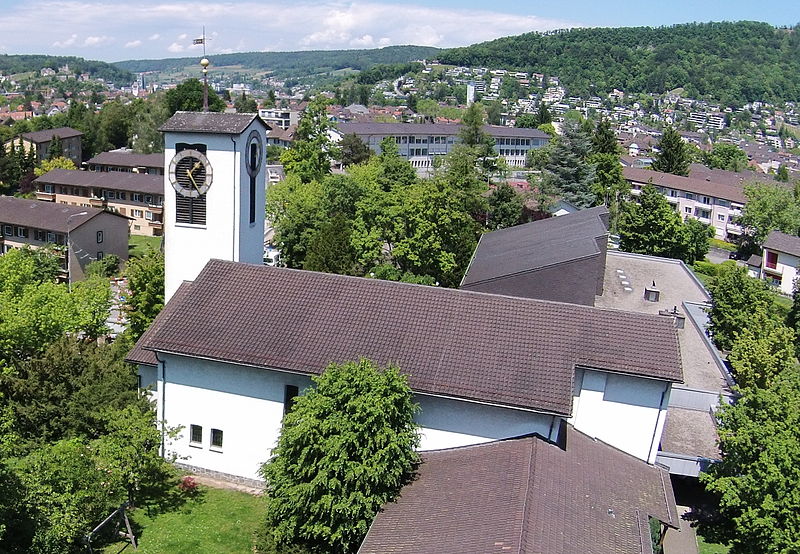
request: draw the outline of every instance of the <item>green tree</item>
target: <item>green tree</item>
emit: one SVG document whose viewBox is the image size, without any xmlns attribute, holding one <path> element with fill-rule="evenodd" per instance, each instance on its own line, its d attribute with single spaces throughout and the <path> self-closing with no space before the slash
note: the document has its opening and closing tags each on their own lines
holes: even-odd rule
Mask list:
<svg viewBox="0 0 800 554">
<path fill-rule="evenodd" d="M 709 287 L 712 298 L 712 306 L 709 312 L 709 328 L 713 340 L 717 347 L 723 350 L 732 350 L 737 334 L 748 326 L 754 312 L 761 311 L 769 314 L 772 307 L 771 293 L 768 285 L 765 281 L 748 277 L 746 268 L 727 264 L 720 267 L 717 275 Z"/>
<path fill-rule="evenodd" d="M 337 213 L 331 218 L 323 221 L 316 232 L 311 238 L 302 267 L 307 270 L 347 275 L 356 274 L 356 253 L 351 243 L 352 225 L 350 220 L 342 213 Z"/>
<path fill-rule="evenodd" d="M 138 339 L 146 330 L 164 306 L 164 253 L 149 248 L 143 256 L 129 259 L 125 268 L 125 274 L 128 279 L 128 285 L 130 293 L 125 304 L 129 317 L 129 331 L 134 341 Z"/>
<path fill-rule="evenodd" d="M 383 190 L 387 191 L 396 186 L 409 186 L 417 180 L 416 172 L 408 160 L 404 158 L 399 154 L 399 150 L 394 139 L 390 137 L 386 137 L 381 142 L 381 152 L 377 157 L 377 162 L 380 167 L 380 172 L 377 179 Z"/>
<path fill-rule="evenodd" d="M 368 160 L 371 155 L 371 150 L 356 134 L 345 134 L 339 145 L 341 156 L 342 165 L 345 167 L 355 164 L 361 163 Z"/>
<path fill-rule="evenodd" d="M 627 202 L 624 206 L 619 222 L 620 248 L 624 251 L 680 259 L 687 257 L 688 243 L 688 234 L 679 216 L 672 208 L 664 196 L 659 193 L 652 184 L 647 184 L 642 189 L 637 202 Z"/>
<path fill-rule="evenodd" d="M 552 124 L 552 116 L 549 111 L 545 102 L 540 102 L 538 107 L 537 118 L 537 128 L 541 125 L 548 124 Z"/>
<path fill-rule="evenodd" d="M 590 153 L 590 139 L 581 127 L 580 123 L 573 121 L 565 121 L 562 126 L 562 134 L 551 150 L 551 156 L 545 169 L 553 175 L 553 183 L 562 195 L 563 199 L 580 208 L 589 207 L 595 204 L 595 196 L 592 191 L 592 183 L 595 178 L 593 165 L 587 160 Z"/>
<path fill-rule="evenodd" d="M 719 497 L 718 517 L 707 523 L 708 533 L 715 542 L 730 543 L 730 553 L 793 552 L 800 549 L 800 490 L 797 485 L 800 481 L 800 378 L 797 369 L 782 372 L 767 388 L 755 387 L 743 389 L 741 398 L 733 405 L 722 405 L 716 415 L 722 462 L 711 465 L 699 478 L 707 490 Z"/>
<path fill-rule="evenodd" d="M 234 102 L 234 107 L 238 113 L 258 113 L 258 106 L 255 100 L 251 97 L 247 97 L 246 93 L 242 93 Z"/>
<path fill-rule="evenodd" d="M 592 145 L 591 149 L 593 154 L 608 154 L 618 156 L 620 152 L 620 147 L 617 142 L 616 137 L 612 128 L 609 120 L 603 118 L 598 122 L 591 139 Z"/>
<path fill-rule="evenodd" d="M 197 79 L 192 78 L 185 81 L 174 88 L 166 91 L 165 100 L 168 116 L 171 117 L 176 111 L 191 111 L 198 112 L 203 110 L 203 84 Z M 212 88 L 208 89 L 208 101 L 209 111 L 216 112 L 222 112 L 226 106 L 224 101 L 216 94 Z"/>
<path fill-rule="evenodd" d="M 48 149 L 48 155 L 46 159 L 51 160 L 64 157 L 64 152 L 62 142 L 60 136 L 55 135 L 50 142 Z"/>
<path fill-rule="evenodd" d="M 762 245 L 771 231 L 776 230 L 792 235 L 797 235 L 800 230 L 800 203 L 790 189 L 782 186 L 758 183 L 744 185 L 744 192 L 747 200 L 736 222 L 744 227 L 745 231 L 751 242 L 758 246 Z"/>
<path fill-rule="evenodd" d="M 96 260 L 88 264 L 86 268 L 86 275 L 107 278 L 114 277 L 118 273 L 120 265 L 120 259 L 117 255 L 109 254 L 98 260 Z"/>
<path fill-rule="evenodd" d="M 670 126 L 665 129 L 663 134 L 656 147 L 658 150 L 654 157 L 652 168 L 657 171 L 684 176 L 688 175 L 690 160 L 688 152 L 685 144 L 676 130 Z"/>
<path fill-rule="evenodd" d="M 800 282 L 796 279 L 793 285 L 792 305 L 786 317 L 786 324 L 795 334 L 795 353 L 800 352 Z"/>
<path fill-rule="evenodd" d="M 684 222 L 684 227 L 687 233 L 687 249 L 686 254 L 682 259 L 687 263 L 691 264 L 697 261 L 702 261 L 708 253 L 710 248 L 710 239 L 715 236 L 715 231 L 712 226 L 701 222 L 693 218 L 687 218 Z"/>
<path fill-rule="evenodd" d="M 520 128 L 536 128 L 539 124 L 537 116 L 532 114 L 525 113 L 518 116 L 515 121 L 515 127 Z"/>
<path fill-rule="evenodd" d="M 261 469 L 270 499 L 267 509 L 267 523 L 278 545 L 300 545 L 335 553 L 353 552 L 359 546 L 380 506 L 395 499 L 402 486 L 410 480 L 418 459 L 414 449 L 420 442 L 413 418 L 416 408 L 406 379 L 396 367 L 380 369 L 368 360 L 327 366 L 321 375 L 313 378 L 314 386 L 297 398 L 291 410 L 284 418 L 278 445 L 272 452 L 272 457 Z"/>
<path fill-rule="evenodd" d="M 738 172 L 744 170 L 748 162 L 747 154 L 743 150 L 732 144 L 722 143 L 716 143 L 711 150 L 703 155 L 703 163 L 709 167 Z"/>
<path fill-rule="evenodd" d="M 495 187 L 488 199 L 489 215 L 487 226 L 491 229 L 500 229 L 514 226 L 518 224 L 522 221 L 523 211 L 523 201 L 521 197 L 512 186 L 504 182 Z"/>
<path fill-rule="evenodd" d="M 603 204 L 609 209 L 610 221 L 610 229 L 613 234 L 617 232 L 618 221 L 622 204 L 627 201 L 630 194 L 630 183 L 624 179 L 618 155 L 614 153 L 596 153 L 589 156 L 588 160 L 595 168 L 594 180 L 591 189 L 595 197 L 595 204 Z"/>
<path fill-rule="evenodd" d="M 461 124 L 462 126 L 459 132 L 459 137 L 462 144 L 471 147 L 479 146 L 486 142 L 487 136 L 483 129 L 485 118 L 485 113 L 483 107 L 480 103 L 475 102 L 469 106 L 462 118 Z"/>
<path fill-rule="evenodd" d="M 55 157 L 42 160 L 34 170 L 34 174 L 38 177 L 43 175 L 54 169 L 76 170 L 77 169 L 74 163 L 71 159 L 63 157 Z"/>
<path fill-rule="evenodd" d="M 282 257 L 287 266 L 293 268 L 302 268 L 310 242 L 317 233 L 317 225 L 324 218 L 321 205 L 322 191 L 322 184 L 316 180 L 305 182 L 298 176 L 290 174 L 284 180 L 269 187 L 267 194 L 266 211 L 268 219 L 273 223 L 275 230 L 274 242 L 280 247 Z"/>
<path fill-rule="evenodd" d="M 281 154 L 281 162 L 288 174 L 295 174 L 304 182 L 309 182 L 313 180 L 320 180 L 330 173 L 331 160 L 339 157 L 338 151 L 334 146 L 328 134 L 329 130 L 333 128 L 333 124 L 328 117 L 326 109 L 328 102 L 324 96 L 317 96 L 308 105 L 300 120 L 292 145 Z"/>
<path fill-rule="evenodd" d="M 780 182 L 789 182 L 789 174 L 788 169 L 785 164 L 781 164 L 778 169 L 776 173 L 775 179 Z"/>
<path fill-rule="evenodd" d="M 780 321 L 761 310 L 757 310 L 752 315 L 746 327 L 737 334 L 728 358 L 738 385 L 742 388 L 756 387 L 769 388 L 777 376 L 790 370 L 796 365 L 794 344 L 795 338 L 794 332 Z"/>
</svg>

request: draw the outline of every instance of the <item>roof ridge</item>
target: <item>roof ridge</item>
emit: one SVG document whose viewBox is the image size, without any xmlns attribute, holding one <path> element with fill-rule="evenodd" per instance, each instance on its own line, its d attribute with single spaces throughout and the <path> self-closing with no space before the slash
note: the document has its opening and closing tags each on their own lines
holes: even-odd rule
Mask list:
<svg viewBox="0 0 800 554">
<path fill-rule="evenodd" d="M 518 544 L 518 553 L 522 554 L 526 552 L 527 538 L 528 517 L 530 512 L 531 507 L 529 501 L 530 493 L 533 487 L 533 482 L 536 476 L 535 472 L 537 448 L 538 442 L 531 441 L 529 444 L 530 453 L 529 451 L 528 470 L 523 499 L 522 520 L 520 523 L 520 534 Z"/>
</svg>

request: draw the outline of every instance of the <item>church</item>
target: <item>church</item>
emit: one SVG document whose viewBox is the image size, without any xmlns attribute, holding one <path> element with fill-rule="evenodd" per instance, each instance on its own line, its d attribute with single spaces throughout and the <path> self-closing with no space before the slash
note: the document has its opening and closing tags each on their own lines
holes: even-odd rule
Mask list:
<svg viewBox="0 0 800 554">
<path fill-rule="evenodd" d="M 260 485 L 258 470 L 276 444 L 283 415 L 293 401 L 329 363 L 368 358 L 381 365 L 394 364 L 407 375 L 418 406 L 422 450 L 450 449 L 527 435 L 537 436 L 562 447 L 571 428 L 647 465 L 655 462 L 672 385 L 682 381 L 680 350 L 671 318 L 556 302 L 263 266 L 265 126 L 256 114 L 177 113 L 161 127 L 165 137 L 165 203 L 166 307 L 127 357 L 139 367 L 141 386 L 150 388 L 165 427 L 181 427 L 181 437 L 163 446 L 192 471 L 250 484 Z"/>
</svg>

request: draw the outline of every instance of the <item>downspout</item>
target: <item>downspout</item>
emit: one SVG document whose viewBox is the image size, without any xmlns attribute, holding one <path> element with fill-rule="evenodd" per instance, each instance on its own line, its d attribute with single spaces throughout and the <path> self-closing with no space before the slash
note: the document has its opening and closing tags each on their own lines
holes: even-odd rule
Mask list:
<svg viewBox="0 0 800 554">
<path fill-rule="evenodd" d="M 650 456 L 653 450 L 657 436 L 657 432 L 659 428 L 659 422 L 661 418 L 661 411 L 666 410 L 665 401 L 666 396 L 670 388 L 670 384 L 668 382 L 662 392 L 659 407 L 659 412 L 657 416 L 656 424 L 653 432 L 653 436 L 651 442 L 651 446 L 649 450 L 648 455 L 647 462 L 650 463 Z M 663 426 L 662 428 L 662 435 L 663 433 Z"/>
<path fill-rule="evenodd" d="M 166 396 L 165 392 L 166 384 L 166 361 L 159 358 L 157 350 L 154 354 L 161 368 L 161 385 L 160 389 L 161 395 L 160 403 L 161 413 L 160 421 L 161 433 L 161 453 L 162 457 L 166 457 L 165 442 L 166 426 L 165 419 L 166 421 L 165 400 Z"/>
<path fill-rule="evenodd" d="M 234 217 L 232 220 L 232 252 L 231 261 L 239 261 L 236 255 L 236 239 L 237 217 L 238 208 L 236 200 L 237 198 L 237 160 L 236 156 L 237 152 L 237 144 L 233 136 L 229 136 L 233 146 L 234 159 L 233 172 L 233 188 L 232 193 Z"/>
</svg>

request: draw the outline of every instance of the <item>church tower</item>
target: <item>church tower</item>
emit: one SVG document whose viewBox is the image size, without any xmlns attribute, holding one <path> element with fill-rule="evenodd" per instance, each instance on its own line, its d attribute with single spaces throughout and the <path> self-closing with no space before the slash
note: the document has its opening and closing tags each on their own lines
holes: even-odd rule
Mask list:
<svg viewBox="0 0 800 554">
<path fill-rule="evenodd" d="M 169 300 L 183 281 L 194 279 L 211 258 L 261 264 L 263 259 L 265 200 L 265 146 L 266 126 L 256 114 L 200 112 L 176 112 L 160 129 L 164 134 L 165 146 L 164 207 L 165 301 Z"/>
</svg>

